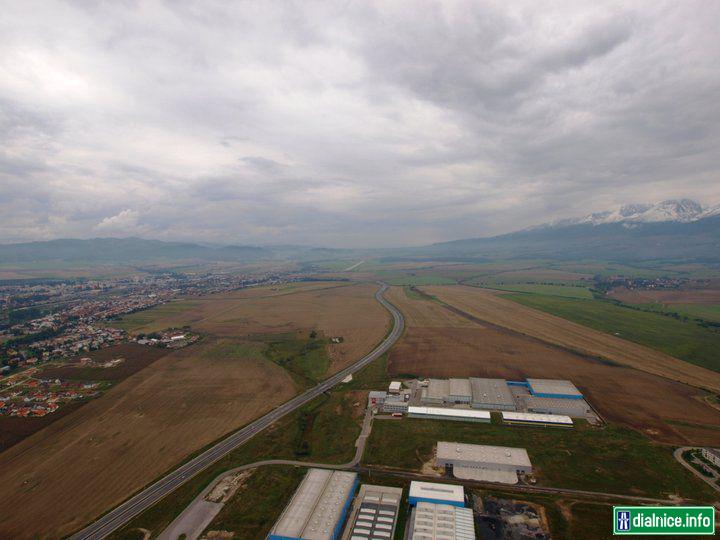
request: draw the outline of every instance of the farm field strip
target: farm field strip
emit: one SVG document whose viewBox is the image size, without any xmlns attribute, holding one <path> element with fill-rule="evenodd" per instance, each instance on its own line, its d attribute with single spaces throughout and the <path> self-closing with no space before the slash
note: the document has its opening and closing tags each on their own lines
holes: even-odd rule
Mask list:
<svg viewBox="0 0 720 540">
<path fill-rule="evenodd" d="M 720 393 L 720 373 L 685 362 L 666 354 L 649 348 L 516 303 L 488 290 L 465 286 L 446 287 L 438 286 L 428 286 L 421 289 L 434 296 L 478 318 L 585 354 L 602 358 L 700 388 Z"/>
<path fill-rule="evenodd" d="M 638 344 L 704 368 L 720 371 L 720 333 L 691 320 L 686 321 L 646 310 L 629 307 L 602 300 L 553 297 L 539 294 L 507 294 L 505 298 L 523 305 L 610 335 L 618 336 L 626 341 Z"/>
</svg>

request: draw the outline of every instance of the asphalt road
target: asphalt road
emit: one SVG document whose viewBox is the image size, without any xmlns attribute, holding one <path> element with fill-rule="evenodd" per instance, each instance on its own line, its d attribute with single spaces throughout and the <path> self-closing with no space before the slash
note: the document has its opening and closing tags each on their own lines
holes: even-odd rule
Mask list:
<svg viewBox="0 0 720 540">
<path fill-rule="evenodd" d="M 387 285 L 383 284 L 374 296 L 393 315 L 393 328 L 389 335 L 371 352 L 355 363 L 254 421 L 184 464 L 140 492 L 84 529 L 70 537 L 72 540 L 103 539 L 191 478 L 243 444 L 273 423 L 340 383 L 345 377 L 360 370 L 390 349 L 401 335 L 404 327 L 404 319 L 400 311 L 384 298 L 383 294 L 387 289 Z"/>
</svg>

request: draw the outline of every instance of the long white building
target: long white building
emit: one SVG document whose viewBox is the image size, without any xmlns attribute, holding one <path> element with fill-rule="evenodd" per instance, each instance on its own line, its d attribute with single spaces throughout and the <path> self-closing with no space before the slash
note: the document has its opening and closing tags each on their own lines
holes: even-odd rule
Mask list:
<svg viewBox="0 0 720 540">
<path fill-rule="evenodd" d="M 296 491 L 268 536 L 269 540 L 338 540 L 351 499 L 358 482 L 356 473 L 318 469 L 310 469 Z"/>
<path fill-rule="evenodd" d="M 441 441 L 437 443 L 436 462 L 436 467 L 452 467 L 454 476 L 464 479 L 515 484 L 518 480 L 518 474 L 528 474 L 532 472 L 532 466 L 526 450 L 522 448 L 467 444 Z"/>
<path fill-rule="evenodd" d="M 436 503 L 421 502 L 412 510 L 409 540 L 475 540 L 475 529 L 472 509 Z"/>
<path fill-rule="evenodd" d="M 343 540 L 390 540 L 394 537 L 397 518 L 399 511 L 402 492 L 402 488 L 362 484 L 355 501 L 343 535 Z"/>
</svg>

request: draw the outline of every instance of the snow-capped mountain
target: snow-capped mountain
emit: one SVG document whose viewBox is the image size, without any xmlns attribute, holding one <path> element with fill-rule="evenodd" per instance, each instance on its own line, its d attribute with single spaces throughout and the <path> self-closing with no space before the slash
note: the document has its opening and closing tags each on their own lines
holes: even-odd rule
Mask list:
<svg viewBox="0 0 720 540">
<path fill-rule="evenodd" d="M 613 223 L 625 223 L 629 225 L 636 223 L 674 222 L 687 223 L 720 214 L 720 205 L 704 208 L 698 202 L 688 199 L 668 200 L 653 204 L 631 204 L 612 210 L 590 214 L 581 218 L 566 219 L 554 222 L 545 226 L 564 226 L 582 224 L 588 224 L 597 225 Z"/>
</svg>

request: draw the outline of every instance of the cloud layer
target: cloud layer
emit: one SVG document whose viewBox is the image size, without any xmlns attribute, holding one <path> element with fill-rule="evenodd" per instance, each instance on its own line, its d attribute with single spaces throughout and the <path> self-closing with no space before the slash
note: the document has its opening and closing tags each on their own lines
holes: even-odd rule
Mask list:
<svg viewBox="0 0 720 540">
<path fill-rule="evenodd" d="M 296 243 L 338 246 L 392 246 L 495 234 L 542 222 L 632 202 L 687 196 L 705 203 L 720 203 L 720 30 L 720 4 L 712 1 L 662 2 L 294 2 L 27 2 L 3 2 L 0 41 L 0 242 L 67 237 L 126 236 L 236 243 Z"/>
</svg>

